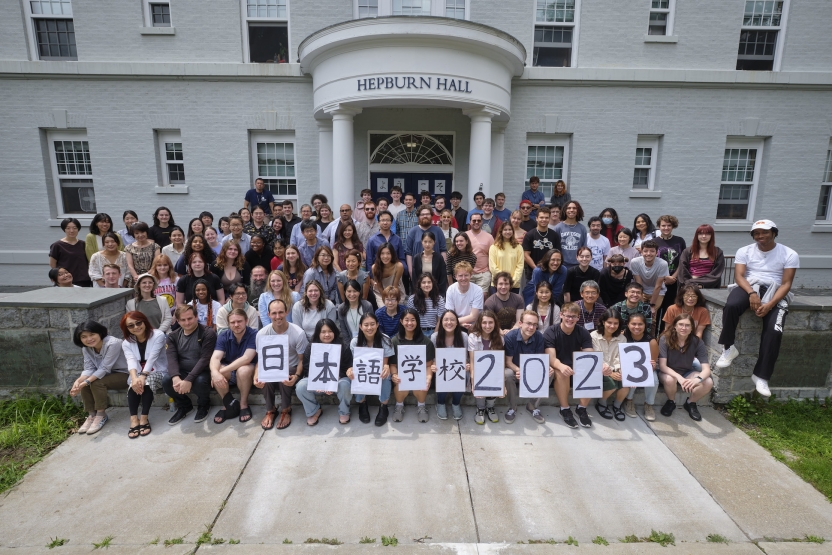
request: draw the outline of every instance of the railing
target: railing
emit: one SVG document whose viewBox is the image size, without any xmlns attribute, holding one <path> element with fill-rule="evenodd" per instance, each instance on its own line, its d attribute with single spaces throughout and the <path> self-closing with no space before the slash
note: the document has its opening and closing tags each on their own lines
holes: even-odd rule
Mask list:
<svg viewBox="0 0 832 555">
<path fill-rule="evenodd" d="M 725 264 L 722 276 L 722 282 L 721 287 L 725 288 L 729 285 L 734 283 L 734 256 L 724 256 Z"/>
</svg>

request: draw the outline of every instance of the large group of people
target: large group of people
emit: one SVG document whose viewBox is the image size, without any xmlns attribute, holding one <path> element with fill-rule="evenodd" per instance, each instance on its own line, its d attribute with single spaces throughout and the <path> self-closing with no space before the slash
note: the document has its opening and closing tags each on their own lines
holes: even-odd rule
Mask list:
<svg viewBox="0 0 832 555">
<path fill-rule="evenodd" d="M 320 395 L 336 395 L 340 422 L 349 423 L 354 350 L 362 346 L 384 350 L 377 427 L 387 423 L 392 399 L 393 422 L 403 420 L 408 390 L 401 390 L 397 356 L 400 345 L 425 345 L 427 356 L 427 387 L 415 392 L 417 421 L 427 422 L 430 414 L 425 403 L 436 371 L 435 349 L 463 348 L 472 353 L 465 369 L 474 374 L 473 352 L 485 350 L 505 351 L 504 395 L 476 398 L 475 423 L 500 422 L 493 404 L 498 396 L 507 397 L 506 424 L 515 421 L 519 405 L 520 355 L 548 354 L 550 383 L 566 425 L 592 427 L 588 409 L 593 399 L 578 399 L 574 414 L 569 404 L 574 354 L 585 350 L 603 353 L 603 396 L 594 402 L 600 417 L 622 421 L 637 416 L 633 388 L 623 387 L 619 344 L 648 343 L 655 380 L 645 388 L 644 417 L 654 421 L 653 403 L 660 384 L 667 396 L 661 415 L 672 415 L 678 386 L 687 395 L 683 407 L 694 421 L 702 419 L 696 405 L 715 385 L 702 334 L 711 322 L 701 289 L 722 287 L 725 259 L 712 225 L 698 225 L 690 245 L 673 231 L 680 225 L 676 216 L 638 214 L 628 229 L 610 206 L 587 220 L 584 208 L 559 180 L 548 203 L 533 176 L 516 210 L 507 209 L 505 195 L 474 194 L 474 206 L 466 210 L 457 191 L 447 198 L 423 190 L 418 196 L 392 186 L 387 197 L 364 189 L 355 205 L 343 204 L 336 213 L 318 193 L 296 213 L 291 200 L 276 201 L 260 179 L 246 192 L 241 209 L 217 220 L 205 210 L 181 228 L 167 207 L 158 207 L 149 226 L 131 209 L 123 213 L 124 230 L 115 231 L 111 216 L 97 213 L 83 242 L 79 220 L 67 217 L 60 226 L 66 235 L 50 247 L 50 278 L 56 287 L 133 288 L 117 338 L 95 320 L 78 325 L 73 338 L 84 354 L 84 370 L 72 386 L 71 395 L 80 394 L 89 416 L 79 431 L 94 434 L 106 423 L 107 389 L 126 389 L 131 418 L 129 438 L 150 434 L 148 411 L 159 388 L 176 403 L 170 425 L 180 422 L 196 407 L 195 421 L 208 419 L 211 389 L 216 390 L 224 405 L 212 419 L 218 424 L 234 419 L 245 422 L 254 418 L 248 397 L 254 387 L 263 391 L 266 405 L 261 427 L 284 429 L 292 422 L 292 394 L 301 400 L 308 425 L 316 425 L 321 415 Z M 723 312 L 722 353 L 715 365 L 727 368 L 738 354 L 734 335 L 740 315 L 749 308 L 763 320 L 762 343 L 753 379 L 760 394 L 770 395 L 768 384 L 777 357 L 798 254 L 775 241 L 778 231 L 773 221 L 759 220 L 751 226 L 754 243 L 736 252 L 734 284 Z M 311 391 L 308 377 L 312 343 L 342 344 L 337 392 Z M 290 377 L 281 383 L 260 381 L 257 336 L 287 335 Z M 438 393 L 435 410 L 438 419 L 462 419 L 462 393 Z M 355 395 L 361 422 L 372 420 L 366 395 Z M 543 424 L 538 398 L 524 404 L 532 419 Z"/>
</svg>

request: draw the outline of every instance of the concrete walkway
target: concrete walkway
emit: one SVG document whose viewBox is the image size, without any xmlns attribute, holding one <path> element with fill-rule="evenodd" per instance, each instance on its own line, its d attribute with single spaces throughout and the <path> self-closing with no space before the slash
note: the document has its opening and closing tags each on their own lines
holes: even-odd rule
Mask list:
<svg viewBox="0 0 832 555">
<path fill-rule="evenodd" d="M 257 407 L 252 423 L 215 425 L 211 420 L 171 427 L 166 424 L 169 413 L 153 408 L 150 437 L 128 440 L 126 409 L 110 409 L 111 422 L 97 436 L 73 436 L 28 473 L 24 481 L 0 500 L 0 553 L 91 553 L 93 543 L 113 535 L 107 554 L 241 554 L 383 551 L 381 536 L 397 536 L 397 553 L 517 554 L 572 550 L 590 553 L 832 554 L 832 545 L 789 541 L 811 535 L 832 539 L 832 504 L 712 409 L 702 408 L 704 421 L 696 424 L 681 410 L 650 425 L 639 418 L 620 423 L 593 416 L 593 429 L 567 429 L 552 406 L 542 409 L 548 423 L 539 427 L 522 411 L 515 424 L 475 425 L 470 407 L 461 422 L 439 421 L 432 410 L 429 424 L 416 423 L 414 407 L 408 406 L 405 421 L 380 428 L 359 423 L 355 409 L 352 424 L 339 426 L 335 407 L 327 407 L 317 427 L 307 427 L 299 405 L 288 430 L 263 432 L 258 423 L 264 411 Z M 626 535 L 649 536 L 652 530 L 674 534 L 676 546 L 620 542 Z M 194 545 L 206 529 L 216 538 L 239 540 L 240 545 Z M 304 545 L 306 538 L 338 538 L 341 546 Z M 50 551 L 43 547 L 54 537 L 69 539 L 68 544 Z M 729 544 L 706 542 L 712 533 L 722 536 Z M 559 544 L 528 545 L 528 540 L 553 540 Z M 183 537 L 183 544 L 163 547 L 165 541 Z M 600 535 L 609 547 L 590 543 Z M 375 544 L 359 544 L 364 536 L 376 539 Z M 571 535 L 578 547 L 563 544 Z"/>
</svg>

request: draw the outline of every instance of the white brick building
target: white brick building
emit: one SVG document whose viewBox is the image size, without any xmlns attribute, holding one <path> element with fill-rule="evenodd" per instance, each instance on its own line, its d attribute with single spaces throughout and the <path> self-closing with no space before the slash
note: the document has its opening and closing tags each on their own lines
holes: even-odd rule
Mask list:
<svg viewBox="0 0 832 555">
<path fill-rule="evenodd" d="M 446 183 L 446 191 L 506 193 L 509 206 L 516 206 L 530 174 L 542 176 L 544 188 L 561 175 L 590 216 L 613 206 L 629 228 L 637 213 L 677 215 L 686 241 L 700 223 L 714 223 L 718 243 L 729 254 L 747 242 L 751 220 L 766 217 L 779 223 L 781 240 L 802 254 L 798 284 L 831 286 L 832 180 L 832 3 L 827 0 L 764 1 L 726 0 L 335 0 L 11 0 L 0 4 L 0 220 L 6 242 L 0 249 L 0 284 L 46 283 L 47 248 L 60 235 L 59 220 L 71 213 L 87 224 L 94 212 L 107 212 L 119 227 L 122 211 L 133 208 L 147 222 L 156 206 L 168 206 L 181 226 L 204 209 L 218 217 L 237 209 L 256 176 L 265 175 L 277 197 L 305 201 L 322 190 L 333 205 L 356 198 L 359 189 L 402 178 L 410 188 Z M 88 150 L 91 174 L 61 175 L 54 150 L 68 140 Z M 384 144 L 401 140 L 429 144 L 439 156 L 402 165 Z M 185 179 L 169 179 L 165 143 L 181 144 Z M 649 161 L 636 168 L 636 148 L 650 148 Z M 269 153 L 266 165 L 258 164 L 258 146 Z"/>
</svg>

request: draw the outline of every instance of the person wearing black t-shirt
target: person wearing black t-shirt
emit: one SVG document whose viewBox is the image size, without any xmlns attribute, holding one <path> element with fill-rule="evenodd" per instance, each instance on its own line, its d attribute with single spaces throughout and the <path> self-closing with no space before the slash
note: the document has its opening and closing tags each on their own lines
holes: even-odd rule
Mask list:
<svg viewBox="0 0 832 555">
<path fill-rule="evenodd" d="M 582 283 L 590 280 L 598 282 L 601 274 L 597 269 L 589 265 L 592 259 L 592 250 L 588 247 L 584 246 L 579 248 L 577 252 L 578 265 L 568 269 L 563 289 L 563 298 L 564 302 L 575 302 L 581 298 L 580 292 Z"/>
<path fill-rule="evenodd" d="M 244 207 L 253 211 L 254 207 L 260 206 L 266 214 L 272 214 L 273 208 L 275 201 L 273 194 L 269 190 L 265 188 L 265 181 L 261 178 L 255 179 L 255 187 L 247 191 L 244 198 Z"/>
<path fill-rule="evenodd" d="M 522 241 L 522 247 L 524 252 L 525 266 L 525 274 L 527 280 L 531 279 L 532 273 L 537 264 L 549 250 L 556 249 L 560 250 L 561 246 L 561 242 L 560 235 L 553 230 L 549 229 L 548 225 L 550 220 L 550 208 L 545 206 L 538 211 L 536 226 L 537 227 L 527 232 Z"/>
<path fill-rule="evenodd" d="M 601 272 L 598 282 L 600 289 L 601 298 L 605 306 L 610 307 L 619 302 L 626 300 L 625 293 L 625 289 L 629 283 L 633 281 L 633 273 L 625 265 L 626 260 L 624 256 L 620 254 L 614 254 L 607 259 L 608 264 Z"/>
<path fill-rule="evenodd" d="M 561 408 L 560 413 L 565 423 L 571 428 L 577 428 L 578 424 L 569 406 L 568 397 L 574 371 L 572 367 L 573 359 L 573 353 L 583 351 L 593 351 L 593 343 L 589 332 L 577 324 L 581 311 L 577 304 L 571 303 L 565 303 L 561 309 L 561 321 L 559 325 L 549 327 L 543 334 L 545 352 L 549 357 L 549 365 L 555 369 L 555 392 Z M 592 424 L 586 409 L 592 399 L 580 399 L 576 410 L 582 426 L 591 428 Z"/>
<path fill-rule="evenodd" d="M 153 219 L 154 225 L 149 228 L 148 237 L 154 241 L 161 248 L 171 244 L 170 235 L 174 229 L 175 223 L 171 211 L 165 207 L 160 207 L 153 213 Z"/>
<path fill-rule="evenodd" d="M 671 215 L 663 215 L 658 218 L 657 223 L 660 233 L 654 240 L 659 246 L 657 256 L 668 264 L 668 271 L 670 275 L 664 278 L 667 291 L 661 305 L 656 312 L 656 319 L 659 331 L 663 331 L 664 327 L 663 317 L 666 310 L 675 303 L 677 288 L 677 280 L 680 274 L 680 266 L 679 262 L 682 252 L 687 248 L 686 241 L 681 237 L 673 235 L 673 230 L 677 228 L 679 224 L 678 219 Z"/>
</svg>

